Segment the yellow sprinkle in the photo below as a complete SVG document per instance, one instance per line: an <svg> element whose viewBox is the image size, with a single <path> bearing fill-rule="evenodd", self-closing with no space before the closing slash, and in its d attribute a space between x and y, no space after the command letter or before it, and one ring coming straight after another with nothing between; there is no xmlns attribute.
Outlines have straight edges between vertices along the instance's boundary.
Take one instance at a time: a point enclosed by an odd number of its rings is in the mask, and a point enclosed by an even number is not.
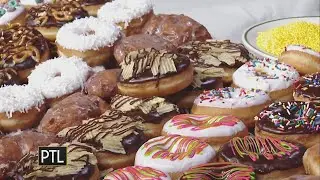
<svg viewBox="0 0 320 180"><path fill-rule="evenodd" d="M258 33L257 42L257 46L261 49L273 55L278 56L283 52L286 46L291 45L302 45L312 49L315 51L320 52L320 24L316 24L307 22L300 21L300 22L291 23L286 25L267 30L267 31Z"/></svg>

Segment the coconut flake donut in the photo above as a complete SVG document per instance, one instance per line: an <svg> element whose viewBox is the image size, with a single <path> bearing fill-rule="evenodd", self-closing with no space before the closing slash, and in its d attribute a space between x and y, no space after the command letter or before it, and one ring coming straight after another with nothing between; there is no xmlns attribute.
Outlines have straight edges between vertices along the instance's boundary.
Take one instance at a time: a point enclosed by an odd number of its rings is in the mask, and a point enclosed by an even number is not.
<svg viewBox="0 0 320 180"><path fill-rule="evenodd" d="M36 125L40 121L46 110L44 102L44 97L35 89L27 85L20 86L16 85L0 87L0 131L9 132L15 131L19 129L25 129L30 128Z"/></svg>
<svg viewBox="0 0 320 180"><path fill-rule="evenodd" d="M0 28L5 26L9 24L19 24L23 25L25 23L25 19L26 11L24 7L20 4L18 0L3 0L1 1L0 2Z"/></svg>
<svg viewBox="0 0 320 180"><path fill-rule="evenodd" d="M168 136L162 136L154 138L148 141L140 147L136 155L135 161L135 165L141 166L145 166L160 170L170 175L172 179L176 179L183 171L185 171L194 166L210 162L214 160L216 153L214 149L208 144L196 138L184 137L177 135L170 135Z"/></svg>
<svg viewBox="0 0 320 180"><path fill-rule="evenodd" d="M29 85L35 87L49 102L51 106L59 100L76 91L84 87L84 84L90 74L91 69L81 58L74 57L67 58L63 57L53 59L49 60L37 66L32 72L28 78L29 82Z"/></svg>
<svg viewBox="0 0 320 180"><path fill-rule="evenodd" d="M220 146L227 142L234 137L243 137L248 135L248 131L244 123L237 118L233 116L212 116L204 115L186 114L183 114L175 116L164 125L162 132L163 135L179 135L188 137L192 137L201 139L205 141L217 150L221 147Z"/></svg>
<svg viewBox="0 0 320 180"><path fill-rule="evenodd" d="M299 79L299 73L292 67L274 60L267 59L263 60L256 59L248 62L242 66L238 69L236 71L233 75L233 81L234 85L242 88L251 89L260 89L268 92L272 100L284 101L288 101L293 99L292 92L293 94L293 85L295 81Z"/></svg>
<svg viewBox="0 0 320 180"><path fill-rule="evenodd" d="M98 18L105 20L105 21L109 21L120 26L126 36L129 36L135 34L139 34L144 24L152 17L153 13L153 5L151 1L151 0L117 0L106 4L99 9L97 14Z"/></svg>
<svg viewBox="0 0 320 180"><path fill-rule="evenodd" d="M320 52L317 52L307 47L300 45L290 45L286 47L284 52L283 52L279 58L279 61L290 65L297 69L297 71L301 73L302 74L310 74L318 72L320 72Z"/></svg>
<svg viewBox="0 0 320 180"><path fill-rule="evenodd" d="M118 39L120 31L116 26L111 23L105 22L93 17L89 17L87 18L79 19L65 25L60 28L57 34L56 38L56 42L58 50L58 55L68 57L75 56L83 58L87 62L89 66L97 66L102 65L108 62L113 53L113 43ZM72 41L69 40L72 39Z"/></svg>
<svg viewBox="0 0 320 180"><path fill-rule="evenodd" d="M166 173L160 171L149 167L135 166L130 166L125 168L119 169L107 174L103 179L104 180L138 180L136 179L142 180L146 179L153 180L171 180L170 176Z"/></svg>
<svg viewBox="0 0 320 180"><path fill-rule="evenodd" d="M227 87L221 89L215 90L205 91L201 94L195 99L194 104L191 110L193 114L200 114L213 116L222 115L232 115L237 117L243 121L248 127L254 127L254 118L268 103L269 105L270 100L269 96L264 91L258 90L250 90L242 88L237 88Z"/></svg>

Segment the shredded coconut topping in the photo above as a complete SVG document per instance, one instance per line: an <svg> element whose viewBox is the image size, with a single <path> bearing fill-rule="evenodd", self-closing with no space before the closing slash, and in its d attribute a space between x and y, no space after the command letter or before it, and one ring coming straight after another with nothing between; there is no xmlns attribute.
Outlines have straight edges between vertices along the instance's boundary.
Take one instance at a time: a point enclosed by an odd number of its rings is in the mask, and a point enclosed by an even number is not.
<svg viewBox="0 0 320 180"><path fill-rule="evenodd" d="M139 18L145 14L149 13L153 8L153 4L152 4L151 0L115 0L115 1L108 3L107 3L98 10L97 14L98 18L115 23L117 23L124 22L125 28L127 27L130 21L136 18Z"/></svg>
<svg viewBox="0 0 320 180"><path fill-rule="evenodd" d="M11 118L12 117L12 113L16 112L20 112L23 113L35 107L38 107L44 103L44 97L37 90L32 87L28 85L19 86L18 85L14 85L10 86L0 87L0 113L6 113L7 117Z"/></svg>
<svg viewBox="0 0 320 180"><path fill-rule="evenodd" d="M68 49L79 50L77 51L95 50L108 46L112 46L114 42L118 39L120 32L119 28L112 23L103 21L93 17L78 19L70 23L63 25L59 30L56 37L56 42L63 47Z"/></svg>
<svg viewBox="0 0 320 180"><path fill-rule="evenodd" d="M83 87L83 85L87 79L91 71L91 69L81 58L73 57L68 58L64 57L60 57L58 58L52 59L40 64L33 70L31 74L28 78L29 84L37 89L42 93L45 98L54 98L69 94Z"/></svg>

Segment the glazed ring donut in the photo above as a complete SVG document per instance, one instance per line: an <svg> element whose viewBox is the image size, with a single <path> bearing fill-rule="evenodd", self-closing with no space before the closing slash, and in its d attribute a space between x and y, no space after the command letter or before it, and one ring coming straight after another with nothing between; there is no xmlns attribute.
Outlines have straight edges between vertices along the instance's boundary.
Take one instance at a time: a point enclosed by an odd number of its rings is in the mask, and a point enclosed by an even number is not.
<svg viewBox="0 0 320 180"><path fill-rule="evenodd" d="M112 1L113 0L56 0L56 2L62 1L63 2L70 2L75 1L79 3L83 8L85 10L88 12L89 16L97 16L97 11L105 4Z"/></svg>
<svg viewBox="0 0 320 180"><path fill-rule="evenodd" d="M35 126L40 121L44 114L46 109L44 102L44 97L35 89L29 86L21 86L14 85L10 86L0 87L0 130L6 132L10 132L15 131L19 129L27 129Z"/></svg>
<svg viewBox="0 0 320 180"><path fill-rule="evenodd" d="M76 56L82 58L86 61L88 65L93 67L106 64L109 60L113 53L113 43L118 39L120 31L116 26L111 23L107 23L98 19L93 17L78 19L61 27L58 32L56 38L56 42L58 50L58 55L63 56L69 57ZM72 39L72 41L69 40Z"/></svg>
<svg viewBox="0 0 320 180"><path fill-rule="evenodd" d="M299 81L295 83L294 87L294 91L293 96L295 101L313 102L317 102L320 103L320 72L317 73L309 75L304 75L306 76L301 77Z"/></svg>
<svg viewBox="0 0 320 180"><path fill-rule="evenodd" d="M173 180L183 172L194 166L210 162L214 160L216 153L214 149L208 144L196 138L184 137L177 135L171 135L169 136L161 136L151 139L141 146L138 151L136 155L135 161L135 165L142 166L150 167L161 171L169 174Z"/></svg>
<svg viewBox="0 0 320 180"><path fill-rule="evenodd" d="M307 150L304 155L303 158L303 164L306 171L306 174L312 174L310 175L320 176L320 168L319 170L320 162L320 146L319 141L318 143L308 149Z"/></svg>
<svg viewBox="0 0 320 180"><path fill-rule="evenodd" d="M131 51L125 58L121 65L122 72L120 78L120 82L118 83L119 93L125 95L135 97L140 97L165 96L176 93L185 88L191 84L193 80L193 67L190 63L189 59L184 56L177 54L173 53L169 53L165 51L159 51L152 48L144 49L136 51Z"/></svg>
<svg viewBox="0 0 320 180"><path fill-rule="evenodd" d="M27 77L37 64L47 60L50 56L50 52L47 41L38 31L30 27L15 25L7 29L0 30L0 55L1 53L0 62L0 69L7 68L11 68L15 70L18 74L18 79L23 83L27 83Z"/></svg>
<svg viewBox="0 0 320 180"><path fill-rule="evenodd" d="M205 91L201 94L195 99L194 104L191 110L192 114L200 114L213 116L222 115L232 115L237 117L249 127L254 127L254 118L266 105L270 103L270 99L268 95L264 92L260 90L248 90L241 88L237 88L227 87L221 89L215 90Z"/></svg>
<svg viewBox="0 0 320 180"><path fill-rule="evenodd" d="M32 72L28 78L29 82L29 85L35 87L49 102L51 106L64 97L84 87L84 84L90 74L91 69L81 58L74 57L67 58L63 57L53 59L49 60L37 66Z"/></svg>
<svg viewBox="0 0 320 180"><path fill-rule="evenodd" d="M320 134L320 103L298 102L293 101L291 102L282 102L274 103L265 108L255 119L257 121L255 131L256 136L268 137L272 137L281 139L292 142L300 143L309 148L319 142Z"/></svg>
<svg viewBox="0 0 320 180"><path fill-rule="evenodd" d="M4 0L0 1L0 29L10 24L17 24L24 25L25 23L25 16L27 12L26 11L24 7L24 6L21 5L18 0Z"/></svg>
<svg viewBox="0 0 320 180"><path fill-rule="evenodd" d="M124 180L128 180L137 179L141 180L145 179L164 180L171 180L170 176L166 173L160 171L149 167L135 166L130 166L125 168L119 169L107 174L103 179L106 180L120 180L118 179Z"/></svg>
<svg viewBox="0 0 320 180"><path fill-rule="evenodd" d="M242 88L251 89L251 88L256 89L260 89L268 92L272 100L283 101L288 101L293 99L292 95L293 91L293 84L299 77L299 73L295 69L288 65L278 62L274 60L270 60L266 59L267 60L253 60L248 62L242 66L238 69L236 71L233 75L233 81L234 85Z"/></svg>
<svg viewBox="0 0 320 180"><path fill-rule="evenodd" d="M299 45L290 45L286 47L286 48L279 58L279 61L290 65L297 69L297 71L301 73L302 74L311 74L313 73L320 72L320 52L317 52L309 48Z"/></svg>
<svg viewBox="0 0 320 180"><path fill-rule="evenodd" d="M149 0L137 0L133 1L129 0L116 0L118 1L113 1L102 6L98 11L97 16L101 19L118 25L127 37L128 36L140 33L142 28L147 21L153 16L153 5L151 1Z"/></svg>

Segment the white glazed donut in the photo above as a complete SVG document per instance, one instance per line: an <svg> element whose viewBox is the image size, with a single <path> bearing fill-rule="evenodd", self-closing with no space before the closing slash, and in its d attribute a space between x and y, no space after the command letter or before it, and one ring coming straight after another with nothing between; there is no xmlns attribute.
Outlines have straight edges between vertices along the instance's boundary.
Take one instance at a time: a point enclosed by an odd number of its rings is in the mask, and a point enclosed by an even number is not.
<svg viewBox="0 0 320 180"><path fill-rule="evenodd" d="M317 52L311 49L301 45L288 45L285 50L288 51L298 51L312 55L317 57L320 58L320 52Z"/></svg>
<svg viewBox="0 0 320 180"><path fill-rule="evenodd" d="M81 59L76 57L64 58L66 57L61 57L49 60L42 63L37 66L28 77L29 85L34 87L39 90L40 93L47 99L51 99L61 97L70 94L83 87L83 85L89 76L91 72L91 68Z"/></svg>
<svg viewBox="0 0 320 180"><path fill-rule="evenodd" d="M25 12L25 8L18 2L16 1L15 5L12 4L14 3L9 3L10 1L6 2L8 3L3 4L2 5L0 1L0 26L3 26L10 23L16 23L16 22L13 21L18 18L20 16ZM17 23L21 23L20 21Z"/></svg>
<svg viewBox="0 0 320 180"><path fill-rule="evenodd" d="M22 5L31 6L36 6L38 5L51 3L55 0L39 0L41 1L37 0L20 0L20 1Z"/></svg>
<svg viewBox="0 0 320 180"><path fill-rule="evenodd" d="M137 152L135 160L135 165L151 167L155 169L160 170L167 173L177 173L185 171L194 166L202 164L207 163L213 160L216 154L215 150L205 142L195 138L185 137L180 136L176 135L172 135L168 136L162 136L151 139L141 146Z"/></svg>

